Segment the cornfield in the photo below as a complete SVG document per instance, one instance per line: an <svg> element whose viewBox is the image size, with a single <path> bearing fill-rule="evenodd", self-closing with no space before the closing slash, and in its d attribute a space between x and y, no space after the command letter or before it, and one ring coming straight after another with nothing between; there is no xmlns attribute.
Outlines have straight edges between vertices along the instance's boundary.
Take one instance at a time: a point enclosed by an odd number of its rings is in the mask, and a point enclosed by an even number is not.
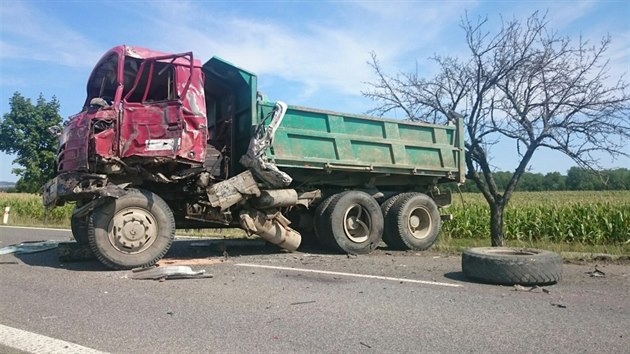
<svg viewBox="0 0 630 354"><path fill-rule="evenodd" d="M582 191L584 192L520 192L515 194L506 209L504 231L506 239L530 242L541 241L564 243L578 243L590 245L618 245L630 242L630 191L618 191L596 192ZM490 213L486 203L481 194L466 193L461 196L454 195L454 204L442 212L454 214L454 220L443 223L442 238L463 239L488 239L490 234ZM27 224L68 226L73 205L68 204L45 211L40 196L29 194L18 194L0 193L0 207L11 206L10 224Z"/></svg>
<svg viewBox="0 0 630 354"><path fill-rule="evenodd" d="M505 212L504 236L508 240L531 241L544 241L566 243L579 243L593 245L609 245L622 244L630 241L630 191L616 191L598 192L583 191L579 192L524 192L516 193L508 205ZM444 212L454 214L454 220L443 223L443 237L458 238L490 238L490 212L486 202L480 194L467 193L462 195L464 206L459 196L454 196L454 204Z"/></svg>

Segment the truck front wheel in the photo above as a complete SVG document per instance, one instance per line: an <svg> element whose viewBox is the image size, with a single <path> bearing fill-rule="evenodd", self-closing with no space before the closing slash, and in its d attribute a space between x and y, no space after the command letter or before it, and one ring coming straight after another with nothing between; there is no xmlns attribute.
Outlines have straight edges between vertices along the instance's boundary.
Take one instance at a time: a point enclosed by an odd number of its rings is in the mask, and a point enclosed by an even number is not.
<svg viewBox="0 0 630 354"><path fill-rule="evenodd" d="M91 213L88 224L88 240L92 251L101 262L110 268L119 269L128 269L151 266L163 257L171 246L175 232L175 223L173 213L164 200L154 193L142 190L131 189L123 196L109 201Z"/></svg>
<svg viewBox="0 0 630 354"><path fill-rule="evenodd" d="M366 254L373 251L381 241L383 232L384 223L381 209L376 200L366 193L358 191L349 191L332 198L322 215L324 222L317 225L317 231L325 243L341 251L354 254Z"/></svg>

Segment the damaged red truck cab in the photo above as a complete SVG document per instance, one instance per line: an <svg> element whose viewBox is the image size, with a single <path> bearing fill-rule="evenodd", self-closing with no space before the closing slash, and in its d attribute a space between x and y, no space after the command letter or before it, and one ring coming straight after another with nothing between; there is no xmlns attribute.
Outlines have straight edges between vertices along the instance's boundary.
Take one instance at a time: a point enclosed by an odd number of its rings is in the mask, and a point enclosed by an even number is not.
<svg viewBox="0 0 630 354"><path fill-rule="evenodd" d="M88 81L87 96L83 111L68 120L68 126L60 140L58 167L59 172L72 171L115 173L122 170L124 159L134 157L155 157L154 164L159 164L160 159L194 164L203 162L205 158L207 134L203 85L203 75L200 62L192 58L192 53L166 54L138 47L118 46L107 52L97 64Z"/></svg>

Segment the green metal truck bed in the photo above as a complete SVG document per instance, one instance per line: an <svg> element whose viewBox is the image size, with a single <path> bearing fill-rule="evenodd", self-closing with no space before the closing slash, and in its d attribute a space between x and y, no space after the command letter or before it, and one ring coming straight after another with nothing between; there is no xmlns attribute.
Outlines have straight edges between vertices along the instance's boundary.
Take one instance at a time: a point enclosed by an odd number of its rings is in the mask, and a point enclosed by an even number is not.
<svg viewBox="0 0 630 354"><path fill-rule="evenodd" d="M453 181L464 182L463 135L463 123L460 118L456 123L447 125L437 125L348 114L294 106L289 106L284 118L276 133L272 148L268 150L267 155L278 167L291 175L297 183L332 185L340 186L361 183L376 185L426 185ZM259 121L273 109L274 103L268 102L258 102L258 117Z"/></svg>

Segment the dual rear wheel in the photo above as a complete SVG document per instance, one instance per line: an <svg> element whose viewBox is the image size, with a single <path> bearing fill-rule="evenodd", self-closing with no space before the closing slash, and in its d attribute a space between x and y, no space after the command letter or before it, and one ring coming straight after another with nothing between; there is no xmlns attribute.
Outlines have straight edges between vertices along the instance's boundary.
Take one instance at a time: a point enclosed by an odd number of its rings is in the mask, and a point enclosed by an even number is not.
<svg viewBox="0 0 630 354"><path fill-rule="evenodd" d="M383 239L391 248L401 249L425 250L432 246L438 238L441 222L438 208L434 201L427 195L419 193L405 193L394 196L388 199L380 206L376 200L367 193L358 191L348 191L330 196L321 203L315 211L314 220L315 232L321 243L337 251L356 254L364 254L372 252Z"/></svg>

